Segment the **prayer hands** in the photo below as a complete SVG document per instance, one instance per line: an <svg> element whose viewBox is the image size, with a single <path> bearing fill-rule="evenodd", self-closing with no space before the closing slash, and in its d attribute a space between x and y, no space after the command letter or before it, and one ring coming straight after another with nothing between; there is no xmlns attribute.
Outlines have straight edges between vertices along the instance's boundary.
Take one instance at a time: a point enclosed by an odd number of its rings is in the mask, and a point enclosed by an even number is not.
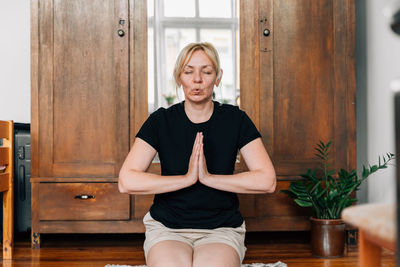
<svg viewBox="0 0 400 267"><path fill-rule="evenodd" d="M193 147L191 156L189 162L188 171L186 175L186 176L189 181L190 185L195 184L198 180L203 183L204 183L205 179L210 175L207 169L206 160L205 160L203 144L203 135L200 131L196 136Z"/></svg>

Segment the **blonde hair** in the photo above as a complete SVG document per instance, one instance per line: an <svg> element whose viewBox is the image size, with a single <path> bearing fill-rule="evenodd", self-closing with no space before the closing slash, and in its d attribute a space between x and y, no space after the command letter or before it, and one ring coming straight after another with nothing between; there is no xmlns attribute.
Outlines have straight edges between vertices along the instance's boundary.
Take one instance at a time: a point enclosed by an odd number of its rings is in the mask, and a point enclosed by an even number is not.
<svg viewBox="0 0 400 267"><path fill-rule="evenodd" d="M217 80L219 79L221 70L218 52L212 44L207 42L202 42L198 43L191 43L187 45L182 49L177 58L173 74L177 89L180 83L179 78L182 72L184 67L190 59L192 55L195 51L200 50L204 51L211 61L215 69L217 76Z"/></svg>

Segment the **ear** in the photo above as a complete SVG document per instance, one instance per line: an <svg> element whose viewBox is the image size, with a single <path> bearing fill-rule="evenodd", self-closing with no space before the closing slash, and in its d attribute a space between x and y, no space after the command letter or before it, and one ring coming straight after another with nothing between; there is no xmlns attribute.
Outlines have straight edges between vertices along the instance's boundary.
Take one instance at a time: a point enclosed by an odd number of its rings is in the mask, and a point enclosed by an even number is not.
<svg viewBox="0 0 400 267"><path fill-rule="evenodd" d="M220 83L222 78L223 72L223 71L221 68L219 72L217 75L216 82L215 81L216 86L219 86Z"/></svg>

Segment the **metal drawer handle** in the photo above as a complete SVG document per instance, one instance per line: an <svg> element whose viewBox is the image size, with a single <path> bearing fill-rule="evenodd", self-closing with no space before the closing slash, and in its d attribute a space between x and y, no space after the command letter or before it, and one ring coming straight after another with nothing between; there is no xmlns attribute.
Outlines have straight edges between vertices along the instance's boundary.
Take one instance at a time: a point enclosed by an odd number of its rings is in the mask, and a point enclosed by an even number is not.
<svg viewBox="0 0 400 267"><path fill-rule="evenodd" d="M89 199L93 199L96 197L93 195L88 195L85 194L81 195L77 195L73 198L78 199L86 200Z"/></svg>

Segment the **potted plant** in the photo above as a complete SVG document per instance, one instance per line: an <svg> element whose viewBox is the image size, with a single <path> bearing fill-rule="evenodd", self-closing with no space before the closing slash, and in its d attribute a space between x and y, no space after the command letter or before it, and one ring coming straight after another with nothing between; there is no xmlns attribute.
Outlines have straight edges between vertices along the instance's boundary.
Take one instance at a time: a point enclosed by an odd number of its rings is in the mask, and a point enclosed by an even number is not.
<svg viewBox="0 0 400 267"><path fill-rule="evenodd" d="M300 175L303 179L291 182L288 190L280 190L294 199L295 203L302 207L310 207L313 214L311 218L311 245L313 255L317 257L338 257L343 256L345 244L345 224L340 218L342 210L356 202L355 191L359 189L360 185L372 174L381 169L387 168L390 161L394 159L394 154L388 152L383 158L379 157L379 161L378 165L363 166L361 178L358 177L356 170L347 171L342 168L335 177L335 172L330 161L330 150L332 142L324 143L320 141L315 148L317 152L316 155L320 160L320 170L315 169L308 169L305 174Z"/></svg>
<svg viewBox="0 0 400 267"><path fill-rule="evenodd" d="M175 95L170 93L171 94L162 94L162 95L164 98L168 105L169 106L173 104L176 97Z"/></svg>

